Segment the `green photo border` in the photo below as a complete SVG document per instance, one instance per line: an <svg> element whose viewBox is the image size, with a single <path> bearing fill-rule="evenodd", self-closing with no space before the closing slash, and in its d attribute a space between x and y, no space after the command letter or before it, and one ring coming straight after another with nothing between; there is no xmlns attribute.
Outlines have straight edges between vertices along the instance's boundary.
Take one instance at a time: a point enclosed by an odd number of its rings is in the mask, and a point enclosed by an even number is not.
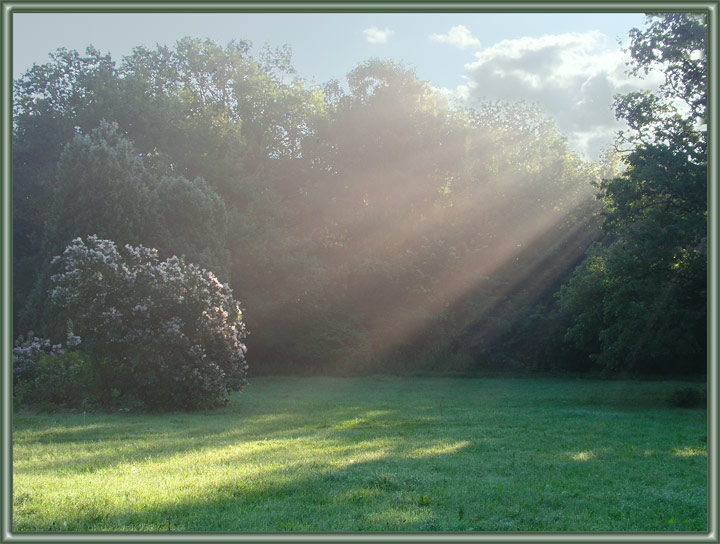
<svg viewBox="0 0 720 544"><path fill-rule="evenodd" d="M718 214L720 203L718 195L718 104L717 89L718 67L718 0L708 1L656 0L639 1L605 0L506 1L462 0L449 1L397 0L393 1L371 0L360 1L214 0L203 2L199 0L74 0L0 0L0 59L1 67L0 98L0 207L0 246L1 252L0 295L1 401L0 496L0 542L134 542L138 543L175 542L452 542L648 542L659 543L718 542L718 420L718 257ZM577 12L652 13L673 11L693 11L706 13L709 31L708 50L708 209L709 213L708 230L708 413L708 531L704 533L677 532L577 533L339 533L98 533L72 534L44 533L13 534L11 530L12 508L12 302L12 73L13 13L179 13L202 12L326 12L347 13L360 12L411 13L454 12L459 13L482 12L542 12L546 13Z"/></svg>

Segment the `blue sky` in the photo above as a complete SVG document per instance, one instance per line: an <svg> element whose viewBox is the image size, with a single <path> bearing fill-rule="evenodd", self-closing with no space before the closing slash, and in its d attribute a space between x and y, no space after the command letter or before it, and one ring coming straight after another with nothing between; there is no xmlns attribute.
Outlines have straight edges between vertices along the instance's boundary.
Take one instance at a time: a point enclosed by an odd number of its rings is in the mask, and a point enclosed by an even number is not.
<svg viewBox="0 0 720 544"><path fill-rule="evenodd" d="M235 38L252 41L256 53L265 42L273 47L291 44L295 69L306 80L321 83L333 78L343 80L346 73L359 63L371 57L394 60L415 69L419 78L471 105L478 100L499 98L539 103L556 122L574 149L594 158L612 142L612 136L619 127L611 110L612 94L652 85L653 81L633 81L624 76L625 60L617 40L626 42L629 29L644 26L644 14L576 14L408 13L282 14L48 14L14 14L13 73L17 77L34 64L47 62L49 53L60 47L83 51L90 43L118 61L136 46L172 45L183 36L210 38L223 45Z"/></svg>

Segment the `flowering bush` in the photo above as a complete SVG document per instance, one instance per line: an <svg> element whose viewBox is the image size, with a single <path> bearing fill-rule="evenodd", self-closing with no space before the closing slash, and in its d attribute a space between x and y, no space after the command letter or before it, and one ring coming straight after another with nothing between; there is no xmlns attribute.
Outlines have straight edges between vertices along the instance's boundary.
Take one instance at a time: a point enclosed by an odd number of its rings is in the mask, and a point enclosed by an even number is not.
<svg viewBox="0 0 720 544"><path fill-rule="evenodd" d="M13 353L13 369L14 391L17 391L19 383L34 381L37 376L37 365L40 358L45 355L59 355L64 353L61 344L52 344L49 339L41 339L36 336L25 339L21 335L15 342Z"/></svg>
<svg viewBox="0 0 720 544"><path fill-rule="evenodd" d="M87 401L90 394L92 377L87 359L74 349L81 343L81 338L68 328L66 348L59 344L52 344L50 340L31 336L26 340L21 336L16 340L13 352L13 396L16 404L20 404L78 406Z"/></svg>
<svg viewBox="0 0 720 544"><path fill-rule="evenodd" d="M231 391L238 391L244 386L247 366L243 341L246 334L240 307L228 285L220 283L212 273L175 256L161 262L155 249L126 245L120 248L113 242L93 235L85 240L77 238L52 262L62 270L52 277L51 301L72 319L76 331L82 337L84 349L92 353L101 390L137 397L150 408L167 409L212 407L226 402Z"/></svg>

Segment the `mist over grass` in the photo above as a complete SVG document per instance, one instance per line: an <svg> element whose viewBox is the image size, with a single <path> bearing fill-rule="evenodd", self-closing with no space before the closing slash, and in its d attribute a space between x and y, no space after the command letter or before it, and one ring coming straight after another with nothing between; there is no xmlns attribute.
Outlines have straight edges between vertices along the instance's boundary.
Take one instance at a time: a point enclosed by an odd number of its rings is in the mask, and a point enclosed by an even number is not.
<svg viewBox="0 0 720 544"><path fill-rule="evenodd" d="M671 407L673 392L689 384L681 382L593 381L547 379L335 378L257 377L243 394L219 411L157 415L18 412L14 418L14 531L672 531L706 531L707 521L707 458L705 409Z"/></svg>

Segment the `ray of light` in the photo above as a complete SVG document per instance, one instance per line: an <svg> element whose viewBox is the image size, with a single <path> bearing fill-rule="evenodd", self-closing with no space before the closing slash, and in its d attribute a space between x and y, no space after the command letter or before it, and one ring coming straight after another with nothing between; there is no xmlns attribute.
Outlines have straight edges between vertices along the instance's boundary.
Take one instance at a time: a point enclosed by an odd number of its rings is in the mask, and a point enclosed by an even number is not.
<svg viewBox="0 0 720 544"><path fill-rule="evenodd" d="M342 239L338 246L319 256L320 266L315 270L317 283L331 287L326 296L358 301L367 294L368 285L353 283L353 278L364 273L358 266L364 262L389 264L388 270L409 270L416 261L425 255L414 252L428 239L438 240L437 234L447 227L464 232L480 246L465 248L457 266L436 271L431 297L425 296L415 302L413 292L395 293L401 303L394 308L382 307L368 311L364 317L375 356L380 358L422 331L429 323L428 317L439 314L475 290L491 277L504 273L504 285L494 287L493 300L487 301L482 313L486 315L494 309L499 299L512 293L522 284L527 292L526 300L535 301L554 280L558 263L549 262L556 258L565 264L577 258L597 234L587 221L578 221L570 228L563 225L584 202L590 192L590 187L563 196L567 200L560 211L552 208L563 189L562 183L549 184L547 198L533 206L524 195L532 185L546 184L553 171L524 172L512 168L484 179L477 175L458 173L454 180L465 187L454 188L449 197L440 193L448 175L420 176L417 183L392 183L406 175L412 163L431 164L444 150L424 150L383 164L369 165L362 173L352 177L336 175L337 182L346 185L353 195L342 195L348 200L338 203L338 209L321 209L303 218L305 232L318 234L332 224ZM263 321L272 323L281 318L295 300L270 300L263 310ZM550 257L532 254L532 244L554 232L556 237ZM309 239L303 250L318 251L319 242L316 237ZM369 185L374 187L362 204L363 188ZM512 265L518 261L524 263L520 272ZM502 245L492 238L502 233ZM516 217L517 221L507 225L507 217ZM501 233L497 232L498 224L506 228ZM563 170L557 175L572 175Z"/></svg>

